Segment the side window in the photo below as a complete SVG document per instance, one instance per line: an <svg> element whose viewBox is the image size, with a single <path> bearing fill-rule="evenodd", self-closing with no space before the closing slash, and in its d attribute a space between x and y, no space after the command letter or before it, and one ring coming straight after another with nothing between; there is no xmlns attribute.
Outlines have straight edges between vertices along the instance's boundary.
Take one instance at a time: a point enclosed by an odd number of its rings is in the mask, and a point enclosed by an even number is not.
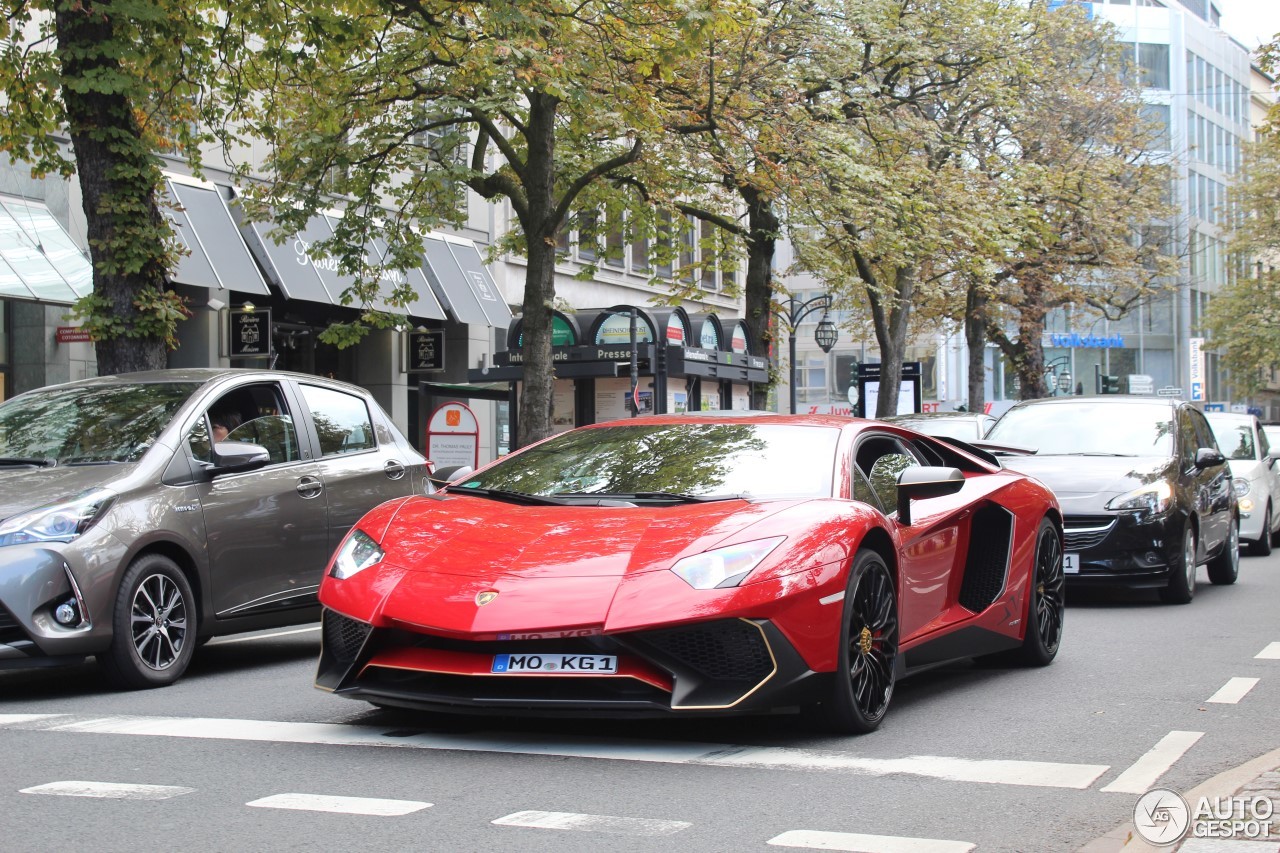
<svg viewBox="0 0 1280 853"><path fill-rule="evenodd" d="M300 458L298 439L293 419L284 403L279 387L274 383L260 383L234 389L216 400L189 433L188 442L192 455L201 462L212 463L213 449L219 442L240 442L256 444L266 448L273 465L295 461Z"/></svg>
<svg viewBox="0 0 1280 853"><path fill-rule="evenodd" d="M863 441L856 453L856 463L859 470L865 475L871 490L886 515L897 512L897 476L905 469L920 465L918 461L901 442L895 438L876 436Z"/></svg>
<svg viewBox="0 0 1280 853"><path fill-rule="evenodd" d="M1188 410L1180 409L1177 414L1179 453L1180 463L1185 470L1189 470L1193 467L1199 445L1199 438Z"/></svg>
<svg viewBox="0 0 1280 853"><path fill-rule="evenodd" d="M853 500L864 502L883 510L866 475L855 465L853 472L852 494Z"/></svg>
<svg viewBox="0 0 1280 853"><path fill-rule="evenodd" d="M1220 448L1208 423L1203 414L1196 410L1191 410L1189 413L1196 429L1198 448L1216 448L1225 453L1230 453L1235 448Z"/></svg>
<svg viewBox="0 0 1280 853"><path fill-rule="evenodd" d="M322 456L331 456L374 449L377 445L373 424L368 408L363 398L343 392L302 383L301 391L311 411L320 442Z"/></svg>
<svg viewBox="0 0 1280 853"><path fill-rule="evenodd" d="M1269 442L1265 433L1255 421L1250 426L1250 428L1256 436L1258 445L1259 457L1263 462L1267 462L1270 451Z"/></svg>

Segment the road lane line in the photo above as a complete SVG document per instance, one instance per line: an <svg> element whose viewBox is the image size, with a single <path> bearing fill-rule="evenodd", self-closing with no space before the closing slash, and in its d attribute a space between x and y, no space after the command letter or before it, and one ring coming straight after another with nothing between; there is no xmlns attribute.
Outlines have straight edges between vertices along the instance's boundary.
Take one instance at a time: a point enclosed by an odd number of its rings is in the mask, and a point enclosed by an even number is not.
<svg viewBox="0 0 1280 853"><path fill-rule="evenodd" d="M1251 689L1259 683L1260 678L1233 677L1221 688L1205 701L1208 703L1237 704L1249 693Z"/></svg>
<svg viewBox="0 0 1280 853"><path fill-rule="evenodd" d="M1259 654L1255 656L1255 659L1267 659L1280 660L1280 642L1272 642L1265 647Z"/></svg>
<svg viewBox="0 0 1280 853"><path fill-rule="evenodd" d="M194 792L196 789L188 787L82 781L59 781L22 789L20 793L46 795L114 799L149 800L162 800Z"/></svg>
<svg viewBox="0 0 1280 853"><path fill-rule="evenodd" d="M768 845L839 851L848 851L852 853L968 853L976 848L976 844L958 841L818 831L796 830L783 833L768 841Z"/></svg>
<svg viewBox="0 0 1280 853"><path fill-rule="evenodd" d="M295 793L284 793L270 796L247 802L246 806L253 807L377 816L403 816L431 807L431 803L404 800Z"/></svg>
<svg viewBox="0 0 1280 853"><path fill-rule="evenodd" d="M206 643L205 647L267 639L312 632L317 632L322 629L319 625L306 628L240 637L226 638L217 638Z"/></svg>
<svg viewBox="0 0 1280 853"><path fill-rule="evenodd" d="M496 825L576 831L582 831L634 836L666 836L679 832L692 826L689 822L558 812L529 810L514 813L492 821Z"/></svg>
<svg viewBox="0 0 1280 853"><path fill-rule="evenodd" d="M1100 789L1105 792L1140 794L1150 790L1158 779L1162 775L1203 736L1204 732L1173 731L1168 734L1149 751L1123 772L1112 782Z"/></svg>
<svg viewBox="0 0 1280 853"><path fill-rule="evenodd" d="M0 727L33 731L167 737L348 746L432 749L727 767L852 773L876 776L903 774L953 781L1063 788L1087 789L1110 767L1103 764L1075 764L1010 760L985 760L927 756L879 759L798 749L671 741L643 741L601 737L557 737L549 735L457 734L406 731L370 726L233 719L125 716L105 717L58 715Z"/></svg>

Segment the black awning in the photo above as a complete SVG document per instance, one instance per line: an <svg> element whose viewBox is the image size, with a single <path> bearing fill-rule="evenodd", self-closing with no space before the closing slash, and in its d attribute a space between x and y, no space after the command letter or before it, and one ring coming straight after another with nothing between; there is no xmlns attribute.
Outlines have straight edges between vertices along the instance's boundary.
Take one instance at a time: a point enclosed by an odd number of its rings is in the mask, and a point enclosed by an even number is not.
<svg viewBox="0 0 1280 853"><path fill-rule="evenodd" d="M230 290L269 296L269 288L247 247L225 202L217 188L211 185L202 185L166 176L165 189L176 206L164 210L179 239L190 253L180 258L172 277L175 282L218 290Z"/></svg>
<svg viewBox="0 0 1280 853"><path fill-rule="evenodd" d="M444 238L435 234L427 236L424 242L427 275L435 295L458 322L486 326L492 325L478 297L467 279Z"/></svg>
<svg viewBox="0 0 1280 853"><path fill-rule="evenodd" d="M241 228L241 232L274 283L284 294L286 298L330 304L334 303L307 254L307 245L304 239L297 235L291 236L282 244L277 244L271 233L274 227L271 223L253 222Z"/></svg>
<svg viewBox="0 0 1280 853"><path fill-rule="evenodd" d="M474 243L447 239L448 246L463 274L464 278L481 306L487 318L487 325L500 328L507 328L512 319L511 311L501 296L496 285L485 266L482 258Z"/></svg>

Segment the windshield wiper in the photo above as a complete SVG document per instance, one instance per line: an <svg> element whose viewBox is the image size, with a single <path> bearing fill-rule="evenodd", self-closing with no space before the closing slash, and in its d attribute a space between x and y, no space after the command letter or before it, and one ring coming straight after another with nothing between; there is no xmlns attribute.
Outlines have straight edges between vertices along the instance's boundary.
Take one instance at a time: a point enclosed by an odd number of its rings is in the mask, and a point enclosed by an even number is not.
<svg viewBox="0 0 1280 853"><path fill-rule="evenodd" d="M32 457L0 457L0 465L22 465L40 467L54 467L57 463L56 459L46 457L42 458Z"/></svg>
<svg viewBox="0 0 1280 853"><path fill-rule="evenodd" d="M563 500L550 496L544 496L506 490L457 485L448 485L441 490L446 494L465 494L491 498L491 499L531 505L566 505L572 502Z"/></svg>
<svg viewBox="0 0 1280 853"><path fill-rule="evenodd" d="M750 496L738 494L693 495L689 494L659 491L643 491L628 493L598 493L610 497L631 500L664 500L687 503L713 502L731 500L749 500Z"/></svg>

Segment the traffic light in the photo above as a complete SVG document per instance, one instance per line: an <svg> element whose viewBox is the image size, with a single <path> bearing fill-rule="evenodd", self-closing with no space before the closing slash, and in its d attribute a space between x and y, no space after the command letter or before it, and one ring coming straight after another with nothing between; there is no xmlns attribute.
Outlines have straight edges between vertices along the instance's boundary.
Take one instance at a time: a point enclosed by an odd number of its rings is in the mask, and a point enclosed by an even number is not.
<svg viewBox="0 0 1280 853"><path fill-rule="evenodd" d="M1100 394L1120 394L1120 377L1116 375L1101 375L1100 380Z"/></svg>
<svg viewBox="0 0 1280 853"><path fill-rule="evenodd" d="M857 357L849 355L836 355L835 360L835 390L838 396L843 397L848 393L848 389L852 386L856 386L857 380Z"/></svg>

